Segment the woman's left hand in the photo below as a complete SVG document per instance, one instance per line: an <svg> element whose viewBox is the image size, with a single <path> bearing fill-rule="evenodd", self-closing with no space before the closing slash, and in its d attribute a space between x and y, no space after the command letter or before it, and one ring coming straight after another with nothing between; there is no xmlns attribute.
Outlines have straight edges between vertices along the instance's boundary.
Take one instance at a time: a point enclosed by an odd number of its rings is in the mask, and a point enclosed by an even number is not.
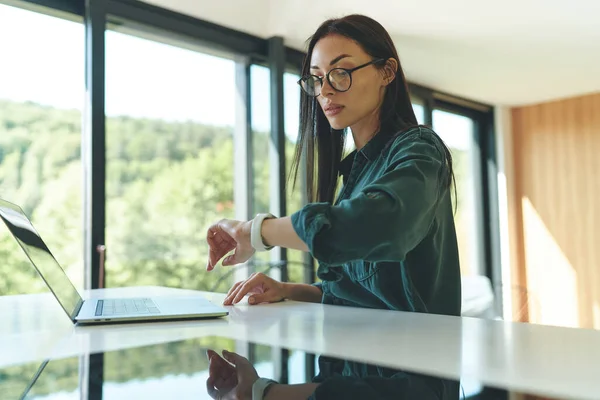
<svg viewBox="0 0 600 400"><path fill-rule="evenodd" d="M209 359L209 377L206 382L208 394L214 399L227 400L252 399L252 387L254 383L259 377L255 369L247 359L235 353L223 351L223 358L218 354L212 350L208 350L207 355Z"/></svg>
<svg viewBox="0 0 600 400"><path fill-rule="evenodd" d="M242 263L251 258L255 251L251 244L251 231L252 221L240 221L224 219L210 226L207 233L207 242L209 246L209 259L207 265L207 270L211 271L224 256L231 251L236 250L233 254L227 257L223 260L222 265L227 266Z"/></svg>

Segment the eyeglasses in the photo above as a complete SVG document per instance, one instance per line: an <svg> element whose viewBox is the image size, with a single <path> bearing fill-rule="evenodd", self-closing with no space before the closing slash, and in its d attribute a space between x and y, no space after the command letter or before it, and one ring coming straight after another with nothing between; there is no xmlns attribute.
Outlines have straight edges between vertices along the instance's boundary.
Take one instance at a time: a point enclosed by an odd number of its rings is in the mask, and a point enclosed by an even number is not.
<svg viewBox="0 0 600 400"><path fill-rule="evenodd" d="M338 92L344 92L349 90L352 84L352 72L356 71L367 66L384 61L386 60L382 58L383 59L376 59L369 62L350 69L342 68L334 68L327 72L326 78L331 87ZM306 94L313 97L316 97L320 95L323 84L323 77L312 75L308 75L303 77L297 82Z"/></svg>

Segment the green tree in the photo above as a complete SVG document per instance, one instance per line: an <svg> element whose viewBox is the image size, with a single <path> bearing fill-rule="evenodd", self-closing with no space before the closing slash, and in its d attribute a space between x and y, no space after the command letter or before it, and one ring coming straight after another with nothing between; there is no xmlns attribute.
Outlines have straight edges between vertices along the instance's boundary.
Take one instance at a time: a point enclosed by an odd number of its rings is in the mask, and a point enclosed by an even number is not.
<svg viewBox="0 0 600 400"><path fill-rule="evenodd" d="M218 284L217 291L227 291L233 282L231 276L219 283L232 269L222 267L209 274L204 271L208 253L205 236L208 225L221 218L233 218L235 214L233 199L233 133L230 127L208 126L191 122L169 122L157 120L119 117L107 119L106 185L107 201L106 227L107 231L107 286L156 285L207 290ZM62 110L30 103L19 103L0 100L0 197L21 205L61 265L81 289L83 279L83 231L82 210L81 115L77 110ZM170 373L190 373L206 368L201 348L233 348L230 342L189 342L128 350L106 354L107 380L120 382L163 376ZM48 290L4 225L0 223L0 295L44 292ZM78 359L51 361L35 390L40 395L62 390L71 391L78 387ZM259 141L255 153L255 200L259 211L269 210L269 167L267 134L258 132ZM38 366L32 365L0 370L0 393L19 395ZM292 194L288 190L288 211L293 212L300 208L300 194L298 190ZM290 267L292 279L301 280L302 268ZM290 259L300 261L301 255L290 252ZM286 154L291 155L292 143L286 142ZM266 349L259 357L271 357Z"/></svg>

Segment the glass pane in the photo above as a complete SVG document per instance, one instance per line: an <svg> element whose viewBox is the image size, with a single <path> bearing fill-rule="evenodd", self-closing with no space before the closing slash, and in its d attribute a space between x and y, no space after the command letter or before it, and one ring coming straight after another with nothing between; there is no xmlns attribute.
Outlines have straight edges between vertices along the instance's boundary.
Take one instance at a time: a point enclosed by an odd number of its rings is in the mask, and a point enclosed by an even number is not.
<svg viewBox="0 0 600 400"><path fill-rule="evenodd" d="M205 273L208 250L205 233L209 225L218 219L234 217L233 186L233 132L235 121L235 61L191 50L189 44L184 48L113 31L106 31L107 194L106 232L107 250L106 286L156 285L225 292L231 287L233 269L216 268L212 273Z"/></svg>
<svg viewBox="0 0 600 400"><path fill-rule="evenodd" d="M275 365L276 359L275 361L273 357L275 352L273 348L267 345L251 344L254 349L254 365L258 372L260 377L268 377L272 379L276 378L275 373L276 368Z"/></svg>
<svg viewBox="0 0 600 400"><path fill-rule="evenodd" d="M3 62L0 62L0 197L22 207L58 261L78 289L83 289L82 171L80 154L82 113L85 88L84 83L84 29L83 24L4 5L0 5L0 52ZM40 292L48 290L4 224L0 223L0 295Z"/></svg>
<svg viewBox="0 0 600 400"><path fill-rule="evenodd" d="M284 105L285 125L286 141L285 145L286 157L286 177L290 177L292 163L295 155L295 149L299 127L300 95L300 87L296 82L300 79L299 75L288 73L284 73ZM302 173L303 169L299 168L298 177L295 187L292 180L288 180L286 187L287 214L290 215L300 209L303 204L303 197L302 192L304 188ZM305 265L303 252L296 250L288 250L288 273L290 282L300 283L304 282L304 269L309 267L309 265Z"/></svg>
<svg viewBox="0 0 600 400"><path fill-rule="evenodd" d="M270 132L270 71L266 66L251 65L251 73L252 129L253 133L252 142L254 158L253 163L253 215L269 211L270 207ZM284 73L284 111L286 144L285 142L286 172L286 191L287 213L289 215L300 209L302 205L302 195L303 185L300 171L295 189L291 180L287 180L290 176L291 167L294 156L299 123L299 111L300 89L296 82L300 77L290 73ZM303 263L303 252L288 249L288 269L290 281L297 282L302 282L304 278L303 273L305 267ZM255 269L266 273L273 262L270 253L257 253L254 257Z"/></svg>
<svg viewBox="0 0 600 400"><path fill-rule="evenodd" d="M270 143L270 70L266 67L256 65L252 65L250 71L251 87L252 137L253 159L253 175L252 191L253 205L252 216L261 213L269 212L270 208L270 165L269 161ZM253 259L254 265L254 270L267 273L270 262L270 253L266 252L260 252L255 254Z"/></svg>
<svg viewBox="0 0 600 400"><path fill-rule="evenodd" d="M461 270L462 275L479 275L484 273L483 267L479 262L479 254L481 250L478 245L480 235L477 218L477 204L479 200L476 196L476 169L473 138L474 134L474 121L467 117L439 110L433 110L433 127L450 149L453 159L456 184L457 199L452 198L456 205L455 221L459 247Z"/></svg>
<svg viewBox="0 0 600 400"><path fill-rule="evenodd" d="M425 124L425 109L423 105L421 104L416 103L412 103L413 109L418 123L421 124Z"/></svg>
<svg viewBox="0 0 600 400"><path fill-rule="evenodd" d="M288 360L288 384L300 384L310 382L313 377L307 377L305 368L306 362L306 353L301 351L291 351L290 356Z"/></svg>

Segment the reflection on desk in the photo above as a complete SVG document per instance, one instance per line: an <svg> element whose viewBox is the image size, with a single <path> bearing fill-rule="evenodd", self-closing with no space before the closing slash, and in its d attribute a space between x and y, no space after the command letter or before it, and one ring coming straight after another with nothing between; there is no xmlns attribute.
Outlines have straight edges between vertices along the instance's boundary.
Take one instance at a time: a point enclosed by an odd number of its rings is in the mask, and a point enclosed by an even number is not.
<svg viewBox="0 0 600 400"><path fill-rule="evenodd" d="M206 381L208 377L208 360L206 354L206 349L212 349L220 353L224 349L235 350L235 340L219 337L200 338L107 352L83 357L92 360L89 364L80 362L81 357L72 357L0 369L0 391L3 399L18 399L23 394L26 399L62 400L81 399L86 390L83 386L87 383L81 377L90 376L89 398L100 398L104 400L139 399L210 399L206 389ZM274 379L274 367L271 357L273 348L264 346L257 346L257 359L253 361L259 376ZM309 382L312 377L304 377L301 364L304 359L304 353L292 350L289 362L290 383L300 383ZM402 399L406 398L424 400L429 397L410 395L402 384L392 385L388 384L386 391L378 387L379 399ZM435 382L444 382L448 389L454 384L458 390L458 383L424 375L409 374L410 378ZM469 398L469 393L462 388L459 398ZM359 378L347 372L350 382L358 382ZM385 367L371 365L372 370L385 371ZM438 397L445 399L459 399L458 391L455 396ZM339 386L341 391L348 387L348 380ZM403 377L396 379L401 383ZM346 396L342 398L360 398Z"/></svg>
<svg viewBox="0 0 600 400"><path fill-rule="evenodd" d="M600 331L564 328L470 318L344 307L288 301L272 304L253 306L242 304L229 308L230 316L216 320L89 327L74 327L56 302L42 295L0 297L0 320L8 322L0 325L0 369L50 359L54 360L181 341L197 338L220 337L247 343L252 343L376 364L391 368L455 380L461 379L466 392L478 385L559 398L597 399L600 392L600 382L597 377L600 366ZM197 296L200 292L156 287L98 289L89 296L126 297L173 295ZM220 305L224 294L200 293Z"/></svg>

